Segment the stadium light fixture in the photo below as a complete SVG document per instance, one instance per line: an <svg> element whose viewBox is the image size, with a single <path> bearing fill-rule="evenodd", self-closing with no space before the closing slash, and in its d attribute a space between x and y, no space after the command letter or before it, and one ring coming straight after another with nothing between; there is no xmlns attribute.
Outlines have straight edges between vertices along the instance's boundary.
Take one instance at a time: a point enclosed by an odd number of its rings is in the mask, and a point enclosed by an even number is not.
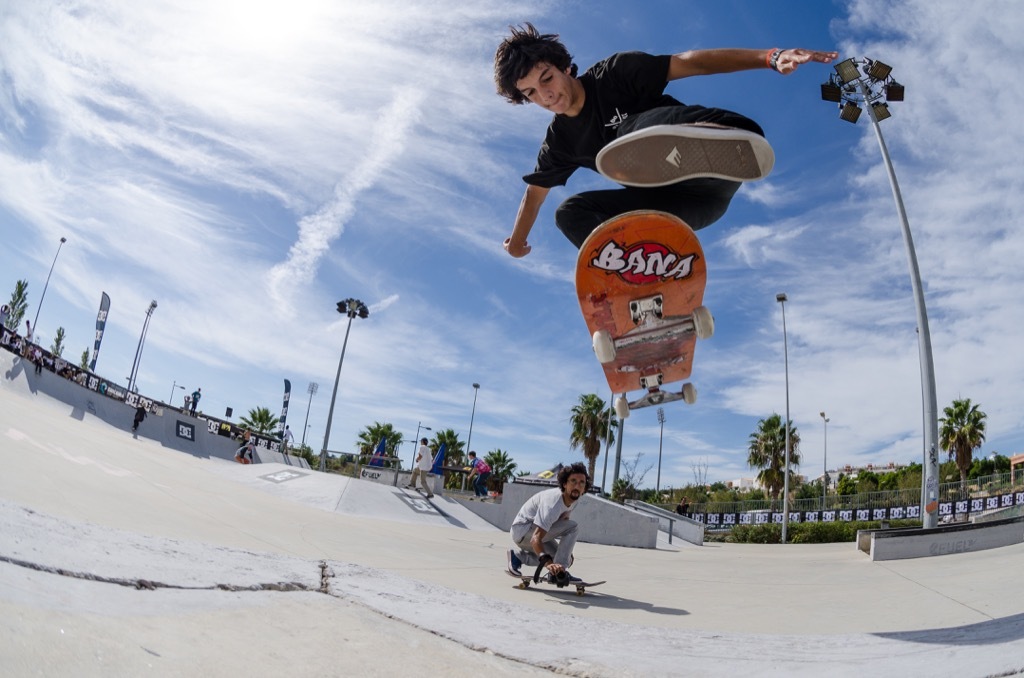
<svg viewBox="0 0 1024 678"><path fill-rule="evenodd" d="M862 104L868 109L871 123L876 135L895 201L907 254L915 307L922 389L923 431L923 466L920 515L924 528L936 528L938 521L938 420L936 386L929 326L922 282L912 236L896 175L878 122L891 117L888 102L904 101L905 87L892 79L892 67L882 62L865 58L859 60L851 58L835 66L836 74L822 87L823 97L826 85L840 86L840 119L855 123L859 117Z"/></svg>

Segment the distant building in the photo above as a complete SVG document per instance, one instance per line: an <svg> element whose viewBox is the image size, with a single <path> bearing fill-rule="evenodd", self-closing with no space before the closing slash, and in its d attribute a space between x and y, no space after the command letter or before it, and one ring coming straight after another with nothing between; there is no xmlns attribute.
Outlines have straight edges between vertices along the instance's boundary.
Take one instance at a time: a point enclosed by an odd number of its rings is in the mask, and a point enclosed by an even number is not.
<svg viewBox="0 0 1024 678"><path fill-rule="evenodd" d="M846 465L841 468L828 471L830 487L835 487L839 476L841 474L855 480L860 472L868 471L879 475L894 472L909 466L909 464L903 464L890 461L885 465L871 463L861 466ZM815 479L820 481L821 475Z"/></svg>

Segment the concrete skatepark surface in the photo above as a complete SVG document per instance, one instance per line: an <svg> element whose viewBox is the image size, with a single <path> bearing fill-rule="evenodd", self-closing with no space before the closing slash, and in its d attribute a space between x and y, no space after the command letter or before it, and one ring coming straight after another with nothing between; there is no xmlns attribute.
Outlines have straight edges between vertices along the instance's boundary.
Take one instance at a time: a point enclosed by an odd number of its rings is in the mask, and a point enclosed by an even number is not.
<svg viewBox="0 0 1024 678"><path fill-rule="evenodd" d="M174 451L130 433L130 407L120 428L34 389L32 380L58 377L19 369L12 354L0 350L0 664L4 676L208 675L387 676L573 675L578 676L732 675L822 676L1013 675L1024 671L1024 594L1018 581L1024 545L932 558L873 563L852 544L764 546L708 543L701 548L660 537L656 550L577 544L575 575L609 582L582 597L540 586L520 591L502 569L509 538L453 499L439 496L427 503L419 493L275 463L246 465Z"/></svg>

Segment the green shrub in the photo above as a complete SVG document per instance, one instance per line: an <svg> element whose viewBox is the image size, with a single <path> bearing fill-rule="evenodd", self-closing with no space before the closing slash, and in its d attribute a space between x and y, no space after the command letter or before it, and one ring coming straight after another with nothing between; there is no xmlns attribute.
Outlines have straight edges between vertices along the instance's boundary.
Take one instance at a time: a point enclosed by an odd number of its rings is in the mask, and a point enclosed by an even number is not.
<svg viewBox="0 0 1024 678"><path fill-rule="evenodd" d="M808 523L791 523L787 532L788 540L792 543L835 543L855 541L858 530L880 529L880 521L863 521L857 522ZM781 543L781 524L772 524L758 525L737 525L732 528L725 541L734 543L773 544ZM890 528L921 527L921 520L895 520L890 522Z"/></svg>
<svg viewBox="0 0 1024 678"><path fill-rule="evenodd" d="M733 527L730 533L730 538L726 540L737 543L774 544L781 543L781 524L762 524L760 525L738 525Z"/></svg>

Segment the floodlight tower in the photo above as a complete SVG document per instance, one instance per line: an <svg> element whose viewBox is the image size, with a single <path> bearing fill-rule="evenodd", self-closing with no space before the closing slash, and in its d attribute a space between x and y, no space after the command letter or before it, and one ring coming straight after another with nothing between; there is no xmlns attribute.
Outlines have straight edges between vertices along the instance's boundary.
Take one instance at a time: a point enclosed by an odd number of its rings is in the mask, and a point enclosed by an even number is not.
<svg viewBox="0 0 1024 678"><path fill-rule="evenodd" d="M348 339L353 319L357 317L365 319L369 314L368 307L362 302L356 299L350 298L337 302L337 312L348 316L348 322L336 376L321 453L319 465L319 471L326 471L326 459L338 387Z"/></svg>
<svg viewBox="0 0 1024 678"><path fill-rule="evenodd" d="M835 65L835 73L821 87L821 99L839 104L841 119L855 124L862 113L861 104L866 108L878 141L891 186L901 224L903 237L907 252L911 281L916 308L923 407L923 469L921 499L921 516L925 529L937 526L938 492L938 424L935 376L926 306L918 263L908 220L896 176L880 127L879 122L892 116L887 103L904 101L905 88L891 77L892 67L882 62L866 58L851 58Z"/></svg>

